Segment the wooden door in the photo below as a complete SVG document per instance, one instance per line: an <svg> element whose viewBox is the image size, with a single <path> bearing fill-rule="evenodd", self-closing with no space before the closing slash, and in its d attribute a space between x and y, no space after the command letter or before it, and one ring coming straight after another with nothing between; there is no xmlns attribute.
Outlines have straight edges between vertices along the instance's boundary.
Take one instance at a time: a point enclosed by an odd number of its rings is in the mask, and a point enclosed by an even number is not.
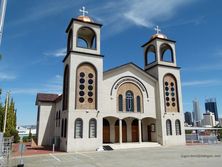
<svg viewBox="0 0 222 167"><path fill-rule="evenodd" d="M152 141L151 134L151 126L149 125L148 124L147 128L148 142L151 142Z"/></svg>
<svg viewBox="0 0 222 167"><path fill-rule="evenodd" d="M138 142L139 140L139 136L138 125L132 125L132 142Z"/></svg>
<svg viewBox="0 0 222 167"><path fill-rule="evenodd" d="M104 126L103 129L103 143L110 143L110 126Z"/></svg>
<svg viewBox="0 0 222 167"><path fill-rule="evenodd" d="M122 142L127 142L127 126L122 126Z"/></svg>
<svg viewBox="0 0 222 167"><path fill-rule="evenodd" d="M115 126L115 142L118 143L119 141L119 126Z"/></svg>

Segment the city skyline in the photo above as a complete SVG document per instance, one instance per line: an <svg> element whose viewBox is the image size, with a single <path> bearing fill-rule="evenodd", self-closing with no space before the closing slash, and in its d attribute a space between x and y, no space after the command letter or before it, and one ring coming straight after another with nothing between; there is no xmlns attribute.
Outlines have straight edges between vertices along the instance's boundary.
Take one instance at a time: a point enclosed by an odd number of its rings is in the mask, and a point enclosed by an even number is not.
<svg viewBox="0 0 222 167"><path fill-rule="evenodd" d="M15 101L18 115L18 124L35 124L37 116L35 102L37 92L54 93L62 93L63 68L62 63L66 49L66 37L65 30L67 25L71 18L80 15L79 9L84 5L90 16L98 22L104 25L102 29L101 38L102 44L101 49L101 53L105 55L104 60L104 71L130 61L144 68L143 50L140 46L149 39L155 33L154 28L158 24L164 34L170 39L177 41L176 49L177 57L177 63L181 68L181 73L183 100L183 111L192 111L192 100L198 97L200 105L200 111L203 112L205 99L212 97L217 98L219 118L222 116L221 106L222 98L220 93L222 89L221 71L222 53L222 44L218 37L222 35L221 31L222 27L218 20L222 15L220 8L222 2L218 1L213 2L196 0L180 1L175 0L168 2L161 0L140 1L134 0L131 2L124 0L120 2L112 1L107 1L99 2L87 0L83 2L79 0L63 0L65 1L56 0L50 1L36 0L31 1L25 0L21 2L15 1L8 1L6 12L3 37L0 52L3 56L0 62L0 87L3 91L2 98L3 102L6 92L10 90Z"/></svg>

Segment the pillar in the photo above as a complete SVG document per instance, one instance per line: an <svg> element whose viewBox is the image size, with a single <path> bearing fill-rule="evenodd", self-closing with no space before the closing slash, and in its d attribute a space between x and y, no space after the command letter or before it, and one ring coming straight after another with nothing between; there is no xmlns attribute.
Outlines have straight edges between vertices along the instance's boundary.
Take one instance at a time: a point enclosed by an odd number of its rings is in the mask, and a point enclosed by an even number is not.
<svg viewBox="0 0 222 167"><path fill-rule="evenodd" d="M143 142L142 141L142 137L141 128L141 119L138 119L138 124L139 128L138 126L139 130L139 143Z"/></svg>
<svg viewBox="0 0 222 167"><path fill-rule="evenodd" d="M119 119L119 143L122 144L122 121L123 120Z"/></svg>

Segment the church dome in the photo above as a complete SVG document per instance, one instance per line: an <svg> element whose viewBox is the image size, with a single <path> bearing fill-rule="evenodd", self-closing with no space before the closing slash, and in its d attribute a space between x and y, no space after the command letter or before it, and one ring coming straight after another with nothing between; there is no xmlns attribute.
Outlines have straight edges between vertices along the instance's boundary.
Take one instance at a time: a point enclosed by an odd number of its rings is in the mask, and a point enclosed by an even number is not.
<svg viewBox="0 0 222 167"><path fill-rule="evenodd" d="M153 35L152 34L151 39L157 38L166 39L167 39L167 36L161 33L157 33Z"/></svg>
<svg viewBox="0 0 222 167"><path fill-rule="evenodd" d="M82 16L78 16L77 19L85 22L94 22L90 17L81 15Z"/></svg>

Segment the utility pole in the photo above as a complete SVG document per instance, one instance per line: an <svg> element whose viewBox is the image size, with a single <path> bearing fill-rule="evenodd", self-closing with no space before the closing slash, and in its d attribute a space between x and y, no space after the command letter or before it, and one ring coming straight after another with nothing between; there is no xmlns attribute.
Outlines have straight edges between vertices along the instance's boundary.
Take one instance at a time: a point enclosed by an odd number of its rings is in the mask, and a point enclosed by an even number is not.
<svg viewBox="0 0 222 167"><path fill-rule="evenodd" d="M4 23L6 8L7 0L1 0L0 13L0 47L1 45L2 38L3 32Z"/></svg>
<svg viewBox="0 0 222 167"><path fill-rule="evenodd" d="M5 133L6 127L7 117L8 107L8 103L10 94L9 90L6 95L6 102L5 106L6 104L5 109L5 113L4 122L3 133Z"/></svg>

